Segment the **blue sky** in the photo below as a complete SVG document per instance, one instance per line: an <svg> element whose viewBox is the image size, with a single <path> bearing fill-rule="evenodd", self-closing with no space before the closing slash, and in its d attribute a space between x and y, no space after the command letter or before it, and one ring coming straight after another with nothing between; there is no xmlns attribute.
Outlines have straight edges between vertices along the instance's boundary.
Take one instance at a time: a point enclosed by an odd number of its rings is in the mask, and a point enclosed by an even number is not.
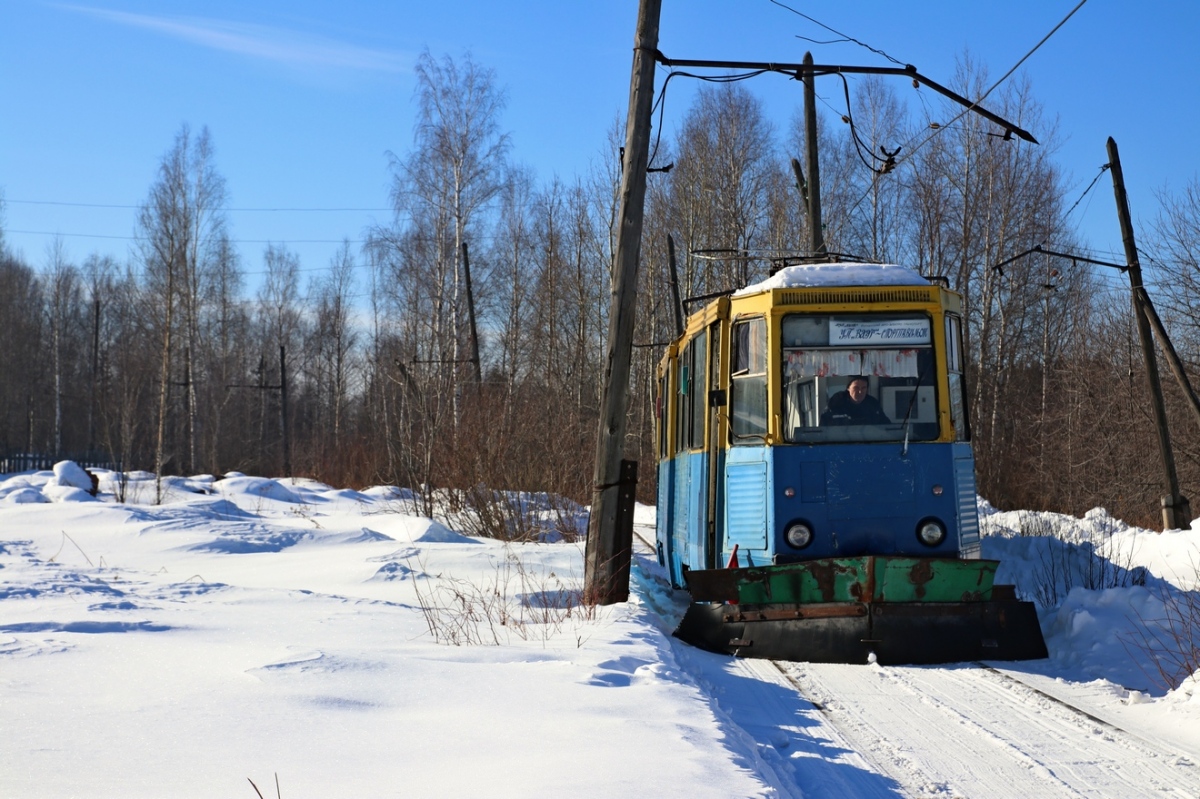
<svg viewBox="0 0 1200 799"><path fill-rule="evenodd" d="M7 244L36 266L44 265L55 232L76 263L93 251L127 259L136 214L180 125L209 128L229 191L230 220L248 271L260 270L265 242L285 243L300 255L305 270L323 270L344 237L357 241L367 226L388 219L388 151L403 154L412 142L414 63L421 50L458 57L466 52L495 71L510 100L501 125L512 135L513 157L533 167L541 180L583 173L599 157L607 130L626 106L637 0L528 0L524 2L328 0L77 0L0 0L0 179ZM1148 222L1157 210L1156 190L1180 188L1200 171L1200 149L1195 144L1194 84L1200 73L1200 4L1180 0L1138 4L1090 0L1022 68L1047 116L1058 119L1061 142L1056 158L1071 177L1073 201L1106 161L1105 138L1118 141L1135 219ZM786 4L949 85L965 50L999 79L1079 3L1075 0L1013 0L1003 3L937 0L905 5L874 0L785 0ZM817 44L797 37L828 41L836 36L770 0L663 0L659 49L673 58L797 61L810 49L819 63L889 65L883 58L853 44ZM1073 215L1085 240L1097 250L1116 253L1122 248L1107 174ZM779 125L786 124L801 102L798 84L767 75L750 83ZM673 82L665 127L671 133L693 87ZM829 79L817 87L835 108L841 104L840 85ZM354 209L287 211L237 209Z"/></svg>

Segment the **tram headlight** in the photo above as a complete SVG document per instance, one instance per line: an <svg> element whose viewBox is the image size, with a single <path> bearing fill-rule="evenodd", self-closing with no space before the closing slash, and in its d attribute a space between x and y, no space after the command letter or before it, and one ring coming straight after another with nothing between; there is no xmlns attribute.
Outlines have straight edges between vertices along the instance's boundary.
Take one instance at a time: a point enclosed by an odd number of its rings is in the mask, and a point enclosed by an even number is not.
<svg viewBox="0 0 1200 799"><path fill-rule="evenodd" d="M935 519L928 519L921 522L917 529L917 536L921 543L930 547L935 547L941 544L946 538L946 532L944 527L940 522Z"/></svg>
<svg viewBox="0 0 1200 799"><path fill-rule="evenodd" d="M787 527L785 534L785 538L788 545L795 549L802 549L808 546L813 540L813 533L810 527L806 524L802 522L794 522Z"/></svg>

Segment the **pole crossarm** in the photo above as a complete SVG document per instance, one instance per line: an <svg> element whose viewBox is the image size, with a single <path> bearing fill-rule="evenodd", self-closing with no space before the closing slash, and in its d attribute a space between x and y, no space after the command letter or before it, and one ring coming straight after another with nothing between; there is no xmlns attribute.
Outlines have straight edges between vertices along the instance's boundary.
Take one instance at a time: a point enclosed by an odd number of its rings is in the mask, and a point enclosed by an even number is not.
<svg viewBox="0 0 1200 799"><path fill-rule="evenodd" d="M1037 253L1068 259L1074 262L1080 262L1119 269L1122 273L1129 269L1129 265L1097 260L1076 254L1059 252L1047 249L1040 245L1035 246L994 265L992 269L1003 273L1003 267L1029 255Z"/></svg>
<svg viewBox="0 0 1200 799"><path fill-rule="evenodd" d="M998 125L1006 131L1005 138L1014 135L1021 139L1036 144L1037 140L1032 134L936 82L920 74L912 64L902 67L885 67L763 62L720 61L688 59L672 59L656 50L656 59L666 67L726 69L768 71L788 75L797 81L809 76L820 76L840 74L889 75L902 76L911 79L950 99Z"/></svg>

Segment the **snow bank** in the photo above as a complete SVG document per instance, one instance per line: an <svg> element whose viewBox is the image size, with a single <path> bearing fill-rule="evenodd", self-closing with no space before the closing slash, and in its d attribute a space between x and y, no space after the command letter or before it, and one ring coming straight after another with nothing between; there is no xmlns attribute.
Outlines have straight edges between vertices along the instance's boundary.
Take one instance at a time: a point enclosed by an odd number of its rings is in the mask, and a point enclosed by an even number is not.
<svg viewBox="0 0 1200 799"><path fill-rule="evenodd" d="M1188 636L1200 636L1200 599L1197 595L1200 530L1158 532L1129 526L1098 507L1079 518L1057 513L1021 511L1001 512L981 501L982 557L1000 560L996 582L1015 584L1021 597L1036 602L1054 670L1062 678L1084 682L1102 678L1121 688L1162 696L1200 667Z"/></svg>
<svg viewBox="0 0 1200 799"><path fill-rule="evenodd" d="M63 461L54 465L53 469L54 477L46 484L67 487L72 487L88 491L92 490L93 484L91 475L73 461Z"/></svg>
<svg viewBox="0 0 1200 799"><path fill-rule="evenodd" d="M12 505L49 502L84 502L93 501L93 476L73 461L63 461L54 465L52 471L40 471L12 476L0 482L0 505Z"/></svg>

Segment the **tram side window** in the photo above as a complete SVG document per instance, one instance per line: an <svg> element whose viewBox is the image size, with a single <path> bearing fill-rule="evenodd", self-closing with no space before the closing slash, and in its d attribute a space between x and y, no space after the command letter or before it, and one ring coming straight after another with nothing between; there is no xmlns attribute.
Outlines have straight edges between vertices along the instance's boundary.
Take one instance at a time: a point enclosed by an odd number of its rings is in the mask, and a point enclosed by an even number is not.
<svg viewBox="0 0 1200 799"><path fill-rule="evenodd" d="M687 403L690 395L691 371L690 365L691 353L690 343L681 352L676 365L677 370L676 393L674 397L675 410L674 417L674 448L676 453L686 450L685 431L688 427Z"/></svg>
<svg viewBox="0 0 1200 799"><path fill-rule="evenodd" d="M667 427L668 417L666 404L667 400L667 391L669 383L669 369L659 378L658 389L655 406L658 450L658 456L660 460L666 458L668 454L667 447L668 438L667 433Z"/></svg>
<svg viewBox="0 0 1200 799"><path fill-rule="evenodd" d="M678 392L676 396L676 452L703 447L706 397L706 333L702 332L686 345L679 359Z"/></svg>
<svg viewBox="0 0 1200 799"><path fill-rule="evenodd" d="M945 320L946 328L946 346L951 414L956 433L957 440L964 441L970 440L970 430L966 398L966 388L962 350L961 320L957 317L947 316Z"/></svg>
<svg viewBox="0 0 1200 799"><path fill-rule="evenodd" d="M731 384L730 410L731 414L731 433L735 444L761 443L761 437L767 433L767 393L766 320L761 317L735 323L732 329Z"/></svg>
<svg viewBox="0 0 1200 799"><path fill-rule="evenodd" d="M704 434L708 388L707 373L707 331L703 331L693 340L692 353L693 360L692 369L692 390L690 398L691 419L688 444L689 448L696 448L704 446Z"/></svg>

